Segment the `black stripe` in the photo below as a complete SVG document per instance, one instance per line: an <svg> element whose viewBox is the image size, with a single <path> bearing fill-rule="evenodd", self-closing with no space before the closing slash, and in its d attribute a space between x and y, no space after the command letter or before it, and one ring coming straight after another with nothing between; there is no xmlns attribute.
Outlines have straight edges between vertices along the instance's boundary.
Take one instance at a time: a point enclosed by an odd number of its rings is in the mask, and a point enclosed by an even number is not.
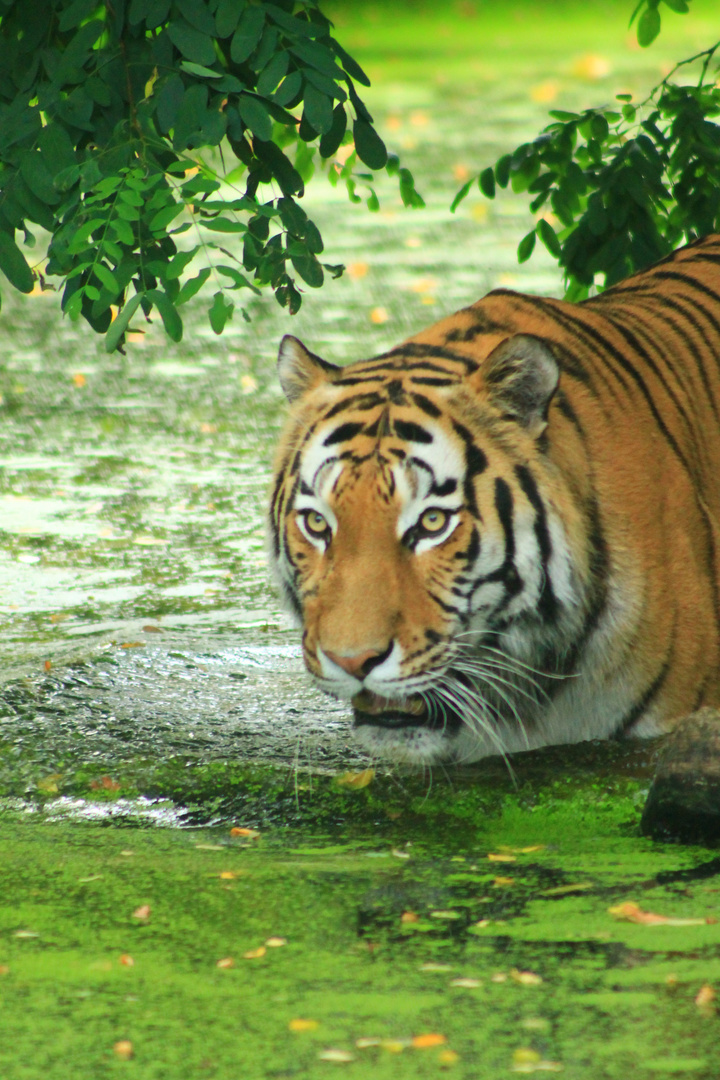
<svg viewBox="0 0 720 1080"><path fill-rule="evenodd" d="M343 442L348 441L358 435L363 430L364 424L349 422L339 426L324 439L323 445L328 446Z"/></svg>
<svg viewBox="0 0 720 1080"><path fill-rule="evenodd" d="M558 602L553 589L549 569L549 562L552 552L552 545L547 523L545 508L539 493L535 480L526 465L516 465L515 471L522 490L535 512L534 529L540 553L542 570L542 583L538 606L543 621L553 621L557 618Z"/></svg>
<svg viewBox="0 0 720 1080"><path fill-rule="evenodd" d="M455 553L454 558L464 560L470 566L474 564L480 554L481 545L479 532L477 528L473 526L469 543L466 549Z"/></svg>
<svg viewBox="0 0 720 1080"><path fill-rule="evenodd" d="M341 412L349 409L353 409L357 411L368 411L378 405L383 403L385 399L378 392L361 394L354 394L338 402L329 409L324 415L323 419L327 420L332 418Z"/></svg>
<svg viewBox="0 0 720 1080"><path fill-rule="evenodd" d="M419 443L428 444L433 442L433 435L420 425L410 421L395 419L393 423L394 430L397 436L408 441Z"/></svg>
<svg viewBox="0 0 720 1080"><path fill-rule="evenodd" d="M622 737L642 715L656 697L664 685L671 666L672 652L671 646L671 654L665 662L654 680L639 699L631 708L618 726L614 734L616 738Z"/></svg>
<svg viewBox="0 0 720 1080"><path fill-rule="evenodd" d="M433 481L429 493L439 497L443 497L452 494L457 489L457 481L453 478L449 478L439 484Z"/></svg>
<svg viewBox="0 0 720 1080"><path fill-rule="evenodd" d="M437 359L445 359L460 364L469 372L477 370L478 364L466 356L439 345L414 342L407 342L381 355L378 359L388 359L396 357L411 357L416 359L430 357Z"/></svg>
<svg viewBox="0 0 720 1080"><path fill-rule="evenodd" d="M464 497L466 505L477 518L481 516L478 509L474 485L474 477L484 471L487 467L487 459L481 448L477 446L474 438L468 428L453 419L453 428L458 436L463 440L465 451L465 464Z"/></svg>
<svg viewBox="0 0 720 1080"><path fill-rule="evenodd" d="M422 411L434 418L440 417L442 414L441 409L436 406L433 402L424 395L417 393L411 393L412 402Z"/></svg>
<svg viewBox="0 0 720 1080"><path fill-rule="evenodd" d="M436 377L410 376L410 382L414 384L425 385L436 387L444 387L454 385L458 382L458 379Z"/></svg>

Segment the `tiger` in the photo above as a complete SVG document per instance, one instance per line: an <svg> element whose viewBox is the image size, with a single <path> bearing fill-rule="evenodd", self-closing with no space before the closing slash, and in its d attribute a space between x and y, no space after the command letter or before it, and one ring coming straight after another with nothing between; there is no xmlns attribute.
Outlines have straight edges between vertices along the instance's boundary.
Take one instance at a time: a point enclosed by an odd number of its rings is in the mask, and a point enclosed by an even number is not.
<svg viewBox="0 0 720 1080"><path fill-rule="evenodd" d="M279 345L278 378L291 405L275 461L269 516L270 559L284 599L302 627L303 662L320 689L351 704L355 737L372 757L413 765L473 762L485 757L589 740L659 735L702 706L720 703L720 234L681 247L656 264L577 304L500 288L378 356L336 367L288 334Z"/></svg>

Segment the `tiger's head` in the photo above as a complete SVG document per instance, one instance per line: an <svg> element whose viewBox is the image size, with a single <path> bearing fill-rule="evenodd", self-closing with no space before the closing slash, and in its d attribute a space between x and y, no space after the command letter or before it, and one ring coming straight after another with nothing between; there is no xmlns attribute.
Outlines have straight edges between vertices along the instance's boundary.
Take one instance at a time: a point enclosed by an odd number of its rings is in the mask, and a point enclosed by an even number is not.
<svg viewBox="0 0 720 1080"><path fill-rule="evenodd" d="M411 342L378 358L338 368L311 354L296 338L285 336L280 347L279 376L292 408L278 454L270 514L271 556L285 598L302 625L304 663L322 690L353 703L356 734L371 753L407 762L461 761L525 747L537 697L536 679L527 672L550 647L567 613L576 607L576 585L568 549L567 525L558 509L566 494L544 447L549 407L558 384L559 368L549 347L537 338L521 334L499 344L480 365L461 356L449 359Z"/></svg>

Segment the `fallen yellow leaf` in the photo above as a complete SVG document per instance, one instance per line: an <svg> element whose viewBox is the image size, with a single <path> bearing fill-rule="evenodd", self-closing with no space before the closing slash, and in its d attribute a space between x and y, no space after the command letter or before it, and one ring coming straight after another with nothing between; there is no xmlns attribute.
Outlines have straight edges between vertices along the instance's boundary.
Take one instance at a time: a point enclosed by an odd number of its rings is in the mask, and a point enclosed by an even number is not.
<svg viewBox="0 0 720 1080"><path fill-rule="evenodd" d="M349 1051L336 1048L329 1048L318 1053L319 1060L329 1061L337 1063L348 1063L355 1060L354 1055Z"/></svg>
<svg viewBox="0 0 720 1080"><path fill-rule="evenodd" d="M288 1026L289 1030L299 1033L317 1030L319 1023L316 1019L300 1018L295 1018L290 1020Z"/></svg>
<svg viewBox="0 0 720 1080"><path fill-rule="evenodd" d="M446 1035L438 1033L425 1033L413 1037L410 1044L416 1049L426 1049L444 1045L447 1041Z"/></svg>
<svg viewBox="0 0 720 1080"><path fill-rule="evenodd" d="M540 985L543 981L541 976L529 971L523 971L513 968L510 972L510 977L516 982L522 985Z"/></svg>
<svg viewBox="0 0 720 1080"><path fill-rule="evenodd" d="M340 786L348 788L352 790L359 790L368 786L373 780L375 776L375 771L372 767L358 772L345 772L336 778L336 783Z"/></svg>
<svg viewBox="0 0 720 1080"><path fill-rule="evenodd" d="M236 837L256 838L261 834L256 830L251 828L237 827L232 827L229 836Z"/></svg>
<svg viewBox="0 0 720 1080"><path fill-rule="evenodd" d="M388 321L389 317L387 309L383 307L375 307L370 312L369 318L372 323L377 324L382 324Z"/></svg>
<svg viewBox="0 0 720 1080"><path fill-rule="evenodd" d="M679 926L704 925L708 923L707 918L678 918L668 917L645 911L633 902L627 902L608 909L608 913L618 919L644 925L662 925Z"/></svg>
<svg viewBox="0 0 720 1080"><path fill-rule="evenodd" d="M133 1055L133 1044L128 1040L119 1040L114 1044L113 1049L114 1052L117 1057L123 1060L129 1060Z"/></svg>
<svg viewBox="0 0 720 1080"><path fill-rule="evenodd" d="M266 948L264 945L255 949L249 950L243 954L243 959L255 959L263 957L266 953Z"/></svg>

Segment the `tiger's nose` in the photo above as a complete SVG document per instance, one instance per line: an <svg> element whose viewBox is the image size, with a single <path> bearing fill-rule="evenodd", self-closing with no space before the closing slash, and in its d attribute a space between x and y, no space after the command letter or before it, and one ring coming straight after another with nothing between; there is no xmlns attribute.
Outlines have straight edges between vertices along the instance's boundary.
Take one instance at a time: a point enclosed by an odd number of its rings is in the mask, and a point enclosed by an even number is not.
<svg viewBox="0 0 720 1080"><path fill-rule="evenodd" d="M389 656L393 646L392 641L384 650L369 649L354 655L344 656L328 650L323 650L328 659L348 673L357 678L363 678L369 674L372 669L380 664Z"/></svg>

